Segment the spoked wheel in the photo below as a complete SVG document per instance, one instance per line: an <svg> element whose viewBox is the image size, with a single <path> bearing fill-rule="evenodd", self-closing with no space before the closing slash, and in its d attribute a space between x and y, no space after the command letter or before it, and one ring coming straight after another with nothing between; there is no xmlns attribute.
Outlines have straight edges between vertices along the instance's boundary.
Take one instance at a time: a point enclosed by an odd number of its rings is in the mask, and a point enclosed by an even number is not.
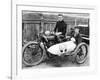
<svg viewBox="0 0 100 80"><path fill-rule="evenodd" d="M88 52L88 48L87 44L83 43L79 44L79 45L77 49L76 54L76 55L75 59L78 64L80 64L84 63L87 58Z"/></svg>
<svg viewBox="0 0 100 80"><path fill-rule="evenodd" d="M23 48L23 54L22 58L23 56L22 60L23 58L23 63L29 66L33 66L38 64L43 61L44 56L43 51L43 50L40 45L36 42L28 42Z"/></svg>

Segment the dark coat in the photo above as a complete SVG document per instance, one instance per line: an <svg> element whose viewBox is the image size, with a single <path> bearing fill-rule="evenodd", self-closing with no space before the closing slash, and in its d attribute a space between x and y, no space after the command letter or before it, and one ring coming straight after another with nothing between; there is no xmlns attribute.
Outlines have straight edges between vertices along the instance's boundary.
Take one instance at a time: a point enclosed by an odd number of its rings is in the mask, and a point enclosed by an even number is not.
<svg viewBox="0 0 100 80"><path fill-rule="evenodd" d="M80 34L78 34L75 36L74 37L76 41L76 43L77 45L82 42L82 36L81 38Z"/></svg>
<svg viewBox="0 0 100 80"><path fill-rule="evenodd" d="M58 21L56 24L54 31L55 33L58 29L58 32L62 32L62 35L65 35L66 34L67 24L62 20L63 21Z"/></svg>

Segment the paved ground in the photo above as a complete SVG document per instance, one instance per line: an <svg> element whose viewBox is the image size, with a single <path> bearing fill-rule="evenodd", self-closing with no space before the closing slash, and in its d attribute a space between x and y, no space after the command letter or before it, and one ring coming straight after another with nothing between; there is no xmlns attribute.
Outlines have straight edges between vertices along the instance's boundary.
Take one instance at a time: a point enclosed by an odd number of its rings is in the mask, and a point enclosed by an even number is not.
<svg viewBox="0 0 100 80"><path fill-rule="evenodd" d="M89 56L83 64L78 64L72 61L72 57L68 57L66 56L64 57L57 57L52 59L46 60L38 65L30 67L28 67L24 65L23 64L23 68L46 68L59 67L74 67L87 66L89 65Z"/></svg>

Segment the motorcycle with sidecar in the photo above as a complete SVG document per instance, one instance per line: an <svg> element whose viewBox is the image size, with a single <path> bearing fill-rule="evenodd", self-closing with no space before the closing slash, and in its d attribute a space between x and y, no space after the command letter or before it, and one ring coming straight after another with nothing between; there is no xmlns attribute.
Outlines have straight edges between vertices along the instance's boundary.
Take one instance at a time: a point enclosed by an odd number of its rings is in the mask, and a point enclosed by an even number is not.
<svg viewBox="0 0 100 80"><path fill-rule="evenodd" d="M61 33L57 32L59 33L55 33L47 31L48 32L43 33L39 33L37 36L37 40L33 41L30 41L24 44L22 52L22 60L24 64L30 66L34 66L39 64L43 61L47 59L51 59L49 58L54 54L50 55L52 54L48 52L48 48L49 48L54 45L64 42L68 41L69 40L71 39L65 36L62 36ZM74 56L74 59L76 63L81 64L85 62L87 58L88 52L88 45L84 42L82 42L77 45L76 46L73 52L72 50L71 52L67 54L66 52L67 56Z"/></svg>

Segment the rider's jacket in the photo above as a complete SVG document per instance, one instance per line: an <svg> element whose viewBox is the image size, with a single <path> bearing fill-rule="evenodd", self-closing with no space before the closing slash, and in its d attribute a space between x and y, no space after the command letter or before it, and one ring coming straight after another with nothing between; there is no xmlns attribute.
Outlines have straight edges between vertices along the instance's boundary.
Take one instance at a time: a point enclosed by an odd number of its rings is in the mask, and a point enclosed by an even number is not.
<svg viewBox="0 0 100 80"><path fill-rule="evenodd" d="M58 21L56 24L54 31L55 33L58 29L58 32L62 32L62 35L65 35L66 34L67 24L62 20L63 21Z"/></svg>

